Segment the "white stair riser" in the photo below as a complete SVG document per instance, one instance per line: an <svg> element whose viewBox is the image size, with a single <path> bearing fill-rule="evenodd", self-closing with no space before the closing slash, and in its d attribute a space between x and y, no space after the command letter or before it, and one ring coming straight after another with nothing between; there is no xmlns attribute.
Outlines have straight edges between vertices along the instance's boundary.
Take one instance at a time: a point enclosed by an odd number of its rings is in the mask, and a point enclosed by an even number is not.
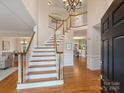
<svg viewBox="0 0 124 93"><path fill-rule="evenodd" d="M56 70L56 67L44 67L40 68L29 68L29 72L33 72L42 71L49 71Z"/></svg>
<svg viewBox="0 0 124 93"><path fill-rule="evenodd" d="M63 37L65 36L63 35L57 34L59 35L56 36ZM50 39L54 39L54 37L50 37Z"/></svg>
<svg viewBox="0 0 124 93"><path fill-rule="evenodd" d="M55 49L34 49L34 51L55 51Z"/></svg>
<svg viewBox="0 0 124 93"><path fill-rule="evenodd" d="M64 81L62 80L55 80L57 81L53 81L43 82L33 83L21 84L17 84L17 89L25 89L32 88L45 87L56 86L65 84L64 83Z"/></svg>
<svg viewBox="0 0 124 93"><path fill-rule="evenodd" d="M30 62L30 64L31 66L36 65L55 65L56 64L56 60L55 62L51 61L52 62Z"/></svg>
<svg viewBox="0 0 124 93"><path fill-rule="evenodd" d="M53 48L54 50L54 47L50 47L43 46L39 47L40 49L49 48ZM38 47L33 47L36 48Z"/></svg>
<svg viewBox="0 0 124 93"><path fill-rule="evenodd" d="M54 40L50 40L45 43L46 44L54 44ZM58 43L63 40L57 40L57 44Z"/></svg>
<svg viewBox="0 0 124 93"><path fill-rule="evenodd" d="M44 44L54 44L54 42L47 42Z"/></svg>
<svg viewBox="0 0 124 93"><path fill-rule="evenodd" d="M57 37L56 40L65 39L62 37ZM51 40L55 40L52 38L48 39Z"/></svg>
<svg viewBox="0 0 124 93"><path fill-rule="evenodd" d="M55 43L45 43L45 45L50 44L48 45L53 45ZM57 44L60 44L58 41ZM54 49L54 51L55 51L55 50Z"/></svg>
<svg viewBox="0 0 124 93"><path fill-rule="evenodd" d="M53 73L51 74L44 74L32 75L28 75L28 79L37 79L50 78L57 78L57 73Z"/></svg>
<svg viewBox="0 0 124 93"><path fill-rule="evenodd" d="M54 45L47 45L47 44L44 46L49 46L54 47Z"/></svg>
<svg viewBox="0 0 124 93"><path fill-rule="evenodd" d="M38 52L40 53L36 52L33 52L32 55L55 55L55 52Z"/></svg>
<svg viewBox="0 0 124 93"><path fill-rule="evenodd" d="M45 46L55 46L52 44L45 44Z"/></svg>
<svg viewBox="0 0 124 93"><path fill-rule="evenodd" d="M57 58L55 57L31 57L30 61L31 60L55 60Z"/></svg>

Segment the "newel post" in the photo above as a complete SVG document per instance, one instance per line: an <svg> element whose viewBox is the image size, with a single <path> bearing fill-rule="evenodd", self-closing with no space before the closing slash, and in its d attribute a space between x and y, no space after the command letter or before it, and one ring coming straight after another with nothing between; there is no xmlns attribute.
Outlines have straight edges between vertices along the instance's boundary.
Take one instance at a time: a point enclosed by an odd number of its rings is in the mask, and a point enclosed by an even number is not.
<svg viewBox="0 0 124 93"><path fill-rule="evenodd" d="M18 53L18 83L21 84L22 82L22 54L20 53Z"/></svg>

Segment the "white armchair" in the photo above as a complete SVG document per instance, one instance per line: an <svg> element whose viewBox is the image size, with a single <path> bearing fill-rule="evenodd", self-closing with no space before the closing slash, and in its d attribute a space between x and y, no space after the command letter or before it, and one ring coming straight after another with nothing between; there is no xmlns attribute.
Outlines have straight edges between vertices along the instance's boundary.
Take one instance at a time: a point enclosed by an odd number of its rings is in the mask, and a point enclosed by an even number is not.
<svg viewBox="0 0 124 93"><path fill-rule="evenodd" d="M1 54L0 55L0 69L4 69L8 68L12 66L13 56L11 52L5 52Z"/></svg>

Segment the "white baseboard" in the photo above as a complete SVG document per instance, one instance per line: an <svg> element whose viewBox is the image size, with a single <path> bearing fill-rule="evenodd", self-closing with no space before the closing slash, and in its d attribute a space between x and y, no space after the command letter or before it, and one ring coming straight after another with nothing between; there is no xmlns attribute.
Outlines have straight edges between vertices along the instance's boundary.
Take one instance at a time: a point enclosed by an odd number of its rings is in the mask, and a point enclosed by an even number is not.
<svg viewBox="0 0 124 93"><path fill-rule="evenodd" d="M64 83L64 81L62 80L55 80L57 81L52 81L44 82L32 83L18 84L17 85L17 89L28 89L32 88L45 87L56 86L65 84Z"/></svg>
<svg viewBox="0 0 124 93"><path fill-rule="evenodd" d="M74 66L74 61L73 54L64 54L64 66Z"/></svg>
<svg viewBox="0 0 124 93"><path fill-rule="evenodd" d="M100 70L101 68L101 57L98 55L88 55L87 58L87 68L91 70Z"/></svg>
<svg viewBox="0 0 124 93"><path fill-rule="evenodd" d="M67 64L64 64L65 67L68 66L66 67L71 66L73 67L75 65L71 63L69 64L65 63Z"/></svg>

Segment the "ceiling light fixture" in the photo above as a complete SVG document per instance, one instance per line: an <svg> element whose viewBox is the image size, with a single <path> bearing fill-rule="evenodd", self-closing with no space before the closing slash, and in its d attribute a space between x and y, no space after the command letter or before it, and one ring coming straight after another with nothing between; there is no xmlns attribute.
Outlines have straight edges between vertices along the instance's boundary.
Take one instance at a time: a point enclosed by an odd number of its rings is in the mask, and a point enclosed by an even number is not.
<svg viewBox="0 0 124 93"><path fill-rule="evenodd" d="M52 1L50 0L48 0L48 6L51 6L52 5Z"/></svg>
<svg viewBox="0 0 124 93"><path fill-rule="evenodd" d="M70 12L71 11L75 12L77 10L75 9L80 9L82 5L82 0L63 0L64 6L65 9L66 7L66 10Z"/></svg>

